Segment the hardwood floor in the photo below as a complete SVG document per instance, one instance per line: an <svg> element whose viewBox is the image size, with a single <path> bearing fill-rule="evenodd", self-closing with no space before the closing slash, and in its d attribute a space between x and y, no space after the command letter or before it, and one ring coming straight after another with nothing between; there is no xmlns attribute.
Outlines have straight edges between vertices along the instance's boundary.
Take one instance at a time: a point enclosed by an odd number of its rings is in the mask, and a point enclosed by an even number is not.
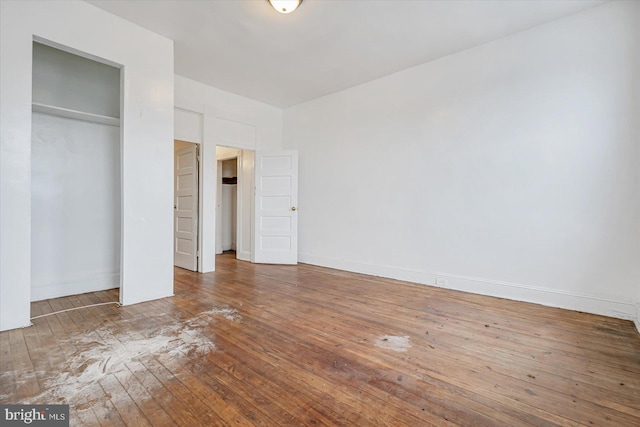
<svg viewBox="0 0 640 427"><path fill-rule="evenodd" d="M132 426L301 425L399 426L446 425L546 426L559 425L640 426L640 337L631 322L304 265L292 266L252 265L223 254L217 261L218 272L203 275L176 268L175 297L129 306L101 305L34 319L32 327L0 333L0 403L70 403L72 425ZM117 289L32 303L32 316L90 304L117 300Z"/></svg>

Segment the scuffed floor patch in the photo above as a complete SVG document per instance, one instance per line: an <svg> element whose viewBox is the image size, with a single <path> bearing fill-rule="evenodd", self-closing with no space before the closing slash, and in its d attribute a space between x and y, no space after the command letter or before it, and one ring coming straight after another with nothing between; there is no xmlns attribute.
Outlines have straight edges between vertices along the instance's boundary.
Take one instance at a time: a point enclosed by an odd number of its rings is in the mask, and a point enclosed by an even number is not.
<svg viewBox="0 0 640 427"><path fill-rule="evenodd" d="M61 366L52 367L54 374L47 377L43 384L45 391L39 394L23 400L19 403L66 403L76 410L85 410L96 404L104 403L111 397L107 392L98 398L89 398L86 394L86 389L93 388L112 374L124 384L134 380L134 366L151 362L153 357L159 360L169 357L175 360L198 361L216 349L213 331L211 324L221 317L237 322L242 319L235 308L215 307L191 318L180 322L173 319L167 325L165 319L160 322L165 324L147 331L127 330L110 327L109 323L105 323L99 328L61 340L60 347L67 346L76 349ZM46 373L37 371L38 376L42 378ZM144 318L135 321L144 323Z"/></svg>
<svg viewBox="0 0 640 427"><path fill-rule="evenodd" d="M375 345L378 347L391 350L398 352L406 352L411 346L408 336L396 336L384 335L376 338Z"/></svg>
<svg viewBox="0 0 640 427"><path fill-rule="evenodd" d="M225 319L235 321L239 321L243 318L237 313L239 312L235 309L229 308L214 308L206 312L202 313L202 315L222 315Z"/></svg>

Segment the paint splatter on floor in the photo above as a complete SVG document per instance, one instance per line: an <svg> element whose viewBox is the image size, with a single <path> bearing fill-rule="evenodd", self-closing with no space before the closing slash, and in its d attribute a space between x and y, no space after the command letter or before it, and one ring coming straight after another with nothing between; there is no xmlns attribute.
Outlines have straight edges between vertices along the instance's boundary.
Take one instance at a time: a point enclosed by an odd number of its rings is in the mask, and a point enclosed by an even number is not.
<svg viewBox="0 0 640 427"><path fill-rule="evenodd" d="M45 402L50 403L67 403L77 411L88 410L96 404L103 404L112 397L108 392L100 390L100 384L110 381L115 377L125 388L128 383L138 381L134 373L141 364L154 364L163 363L169 358L187 363L196 364L216 349L210 323L217 321L221 317L228 320L238 322L242 319L235 308L215 307L181 322L164 317L155 319L160 326L142 330L131 330L115 329L106 324L98 328L74 335L59 343L61 347L67 346L77 350L54 370L58 373L43 381L44 392L15 403L34 404ZM153 389L145 384L146 393ZM37 371L38 377L43 374ZM134 322L142 322L139 318ZM93 393L88 390L98 391Z"/></svg>
<svg viewBox="0 0 640 427"><path fill-rule="evenodd" d="M376 338L375 345L378 347L391 350L398 352L406 352L411 346L408 336L396 336L384 335Z"/></svg>
<svg viewBox="0 0 640 427"><path fill-rule="evenodd" d="M203 315L222 315L225 319L235 321L239 321L243 318L237 313L239 312L235 309L229 308L215 308L201 314Z"/></svg>

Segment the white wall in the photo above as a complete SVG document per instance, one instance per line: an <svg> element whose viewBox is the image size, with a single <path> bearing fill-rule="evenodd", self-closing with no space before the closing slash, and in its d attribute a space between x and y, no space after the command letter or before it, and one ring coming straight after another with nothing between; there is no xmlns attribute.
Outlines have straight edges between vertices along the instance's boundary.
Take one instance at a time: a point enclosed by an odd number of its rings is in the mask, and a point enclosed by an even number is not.
<svg viewBox="0 0 640 427"><path fill-rule="evenodd" d="M243 97L179 76L175 76L175 105L180 117L176 122L175 138L194 142L198 138L202 137L201 156L201 227L200 231L202 263L201 273L215 270L215 252L216 222L215 215L217 187L216 180L217 174L216 145L245 149L240 159L239 173L247 176L252 170L252 153L247 150L277 149L282 147L282 110L278 108ZM238 235L238 244L245 238ZM243 253L238 252L237 256L243 260ZM202 124L198 121L197 117L202 117ZM245 170L251 166L251 171ZM202 129L196 129L201 125Z"/></svg>
<svg viewBox="0 0 640 427"><path fill-rule="evenodd" d="M61 107L78 111L119 118L120 114L120 72L118 68L76 55L38 43L34 43L32 96L33 102Z"/></svg>
<svg viewBox="0 0 640 427"><path fill-rule="evenodd" d="M222 162L222 176L225 177L234 178L232 177L237 177L237 161L236 159L232 159L230 160L226 160Z"/></svg>
<svg viewBox="0 0 640 427"><path fill-rule="evenodd" d="M234 94L176 75L175 80L175 106L180 109L197 113L204 114L204 142L224 146L254 150L259 149L277 149L282 147L282 110L278 108L247 98Z"/></svg>
<svg viewBox="0 0 640 427"><path fill-rule="evenodd" d="M32 114L32 148L31 293L31 301L114 288L120 285L120 131L118 127L37 113Z"/></svg>
<svg viewBox="0 0 640 427"><path fill-rule="evenodd" d="M371 82L284 110L285 146L300 150L299 243L300 261L431 284L458 289L627 318L636 317L634 301L640 301L640 212L638 75L640 2L614 2Z"/></svg>
<svg viewBox="0 0 640 427"><path fill-rule="evenodd" d="M0 214L0 330L29 325L31 245L31 117L32 43L35 36L106 60L123 66L122 147L122 266L121 301L128 304L171 295L173 291L172 246L173 87L173 42L83 2L68 1L1 1L0 6L0 121L0 196L3 204Z"/></svg>

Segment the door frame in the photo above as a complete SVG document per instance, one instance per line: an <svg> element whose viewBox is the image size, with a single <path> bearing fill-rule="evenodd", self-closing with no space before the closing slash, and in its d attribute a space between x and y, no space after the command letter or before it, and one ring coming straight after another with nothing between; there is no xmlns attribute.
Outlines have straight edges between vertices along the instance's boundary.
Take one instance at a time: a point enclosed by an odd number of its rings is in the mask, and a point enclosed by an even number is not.
<svg viewBox="0 0 640 427"><path fill-rule="evenodd" d="M221 195L221 162L227 160L236 159L237 165L236 220L236 259L253 262L253 240L254 202L253 197L254 193L250 190L254 174L254 166L255 150L246 149L219 145L218 147L223 147L231 150L226 154L216 157L216 215L215 252L218 253L218 241L220 234L218 227L221 223L219 219L220 211L217 207L218 202ZM246 245L244 240L247 240Z"/></svg>

